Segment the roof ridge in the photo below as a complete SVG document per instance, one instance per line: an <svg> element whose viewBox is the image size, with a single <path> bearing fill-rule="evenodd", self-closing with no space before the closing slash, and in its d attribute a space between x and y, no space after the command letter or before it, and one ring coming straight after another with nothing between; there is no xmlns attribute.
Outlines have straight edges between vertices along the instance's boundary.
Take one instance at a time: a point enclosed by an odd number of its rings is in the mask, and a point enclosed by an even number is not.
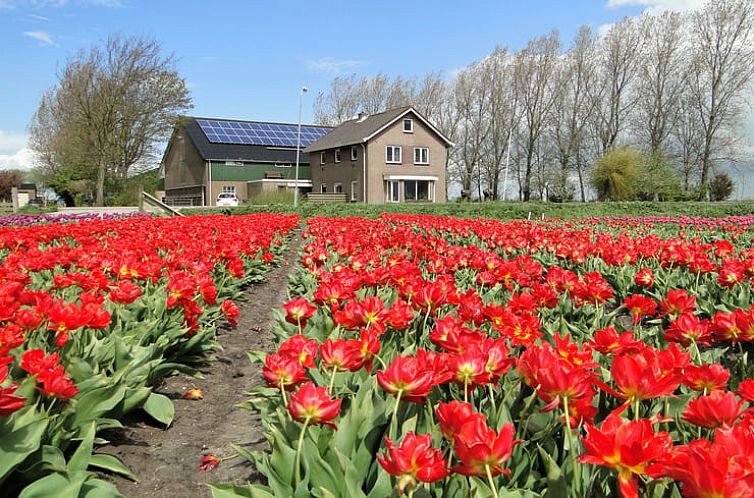
<svg viewBox="0 0 754 498"><path fill-rule="evenodd" d="M224 118L220 118L197 116L193 116L185 115L180 118L187 119L199 120L220 121L244 123L267 124L285 125L292 126L298 126L298 123L291 123L271 121L245 120L239 119ZM332 129L332 126L309 124L305 123L301 123L301 126L321 128L327 128Z"/></svg>

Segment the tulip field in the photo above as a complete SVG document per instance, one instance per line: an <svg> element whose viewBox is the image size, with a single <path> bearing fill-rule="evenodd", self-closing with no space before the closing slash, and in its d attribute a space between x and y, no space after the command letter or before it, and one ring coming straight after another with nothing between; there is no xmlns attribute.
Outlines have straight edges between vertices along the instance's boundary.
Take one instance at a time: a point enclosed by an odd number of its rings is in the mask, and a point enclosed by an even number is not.
<svg viewBox="0 0 754 498"><path fill-rule="evenodd" d="M234 454L194 455L201 469L209 471L231 458L247 458L262 478L254 484L210 484L213 497L380 498L395 496L450 498L597 498L614 496L656 498L749 498L754 496L754 342L754 217L588 217L576 220L507 221L388 213L377 217L301 217L290 214L253 214L241 216L194 216L163 219L137 215L118 219L12 219L0 224L0 497L122 497L105 473L137 478L117 457L98 452L109 430L121 429L125 416L137 413L169 428L174 416L173 400L154 390L162 378L179 373L192 374L216 347L217 328L235 325L240 312L236 305L246 284L262 281L296 229L302 227L303 246L290 273L288 302L275 312L276 349L248 353L265 376L242 407L259 413L269 448L251 452L240 440ZM201 400L198 388L185 394Z"/></svg>
<svg viewBox="0 0 754 498"><path fill-rule="evenodd" d="M172 400L152 390L160 378L180 372L192 373L194 364L215 347L214 337L219 323L234 323L239 312L234 302L244 284L260 280L267 267L275 260L286 235L299 224L298 216L261 214L235 218L216 216L163 219L140 216L104 220L68 219L62 222L40 217L11 220L0 227L0 497L122 497L113 484L98 478L96 472L109 472L134 477L117 458L93 450L105 442L101 431L122 427L122 417L138 410L166 428L175 415Z"/></svg>
<svg viewBox="0 0 754 498"><path fill-rule="evenodd" d="M754 334L752 279L754 275L753 218L590 218L573 221L510 221L396 214L376 218L308 218L300 264L290 281L291 300L278 312L277 350L250 354L261 364L267 385L256 388L245 407L261 413L270 449L264 452L236 451L253 462L267 482L247 485L213 484L213 496L353 498L399 496L448 498L487 497L669 497L742 498L754 496L754 370L750 364Z"/></svg>

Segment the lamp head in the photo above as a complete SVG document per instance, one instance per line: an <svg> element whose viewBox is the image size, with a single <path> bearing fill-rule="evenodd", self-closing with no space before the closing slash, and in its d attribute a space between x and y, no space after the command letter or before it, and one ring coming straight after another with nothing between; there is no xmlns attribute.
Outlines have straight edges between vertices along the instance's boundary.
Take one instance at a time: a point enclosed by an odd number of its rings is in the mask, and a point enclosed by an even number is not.
<svg viewBox="0 0 754 498"><path fill-rule="evenodd" d="M304 85L301 89L301 92L304 93L308 92L308 88L305 86Z"/></svg>

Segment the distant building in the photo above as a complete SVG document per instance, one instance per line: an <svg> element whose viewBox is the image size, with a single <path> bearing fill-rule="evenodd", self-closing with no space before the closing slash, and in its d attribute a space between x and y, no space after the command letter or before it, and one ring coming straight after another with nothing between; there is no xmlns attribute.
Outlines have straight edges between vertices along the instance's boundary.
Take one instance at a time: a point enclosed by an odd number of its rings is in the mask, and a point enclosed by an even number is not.
<svg viewBox="0 0 754 498"><path fill-rule="evenodd" d="M310 156L313 193L329 193L344 194L348 201L375 204L413 202L446 202L446 166L448 149L453 143L412 107L406 106L370 116L361 113L358 118L345 122L304 149Z"/></svg>
<svg viewBox="0 0 754 498"><path fill-rule="evenodd" d="M214 206L219 194L225 192L235 193L241 202L267 191L292 189L297 186L295 174L297 124L292 124L191 117L185 117L176 125L161 162L161 172L164 179L164 201L172 205L187 205ZM301 148L305 147L328 133L332 128L308 125L301 125ZM298 186L304 193L312 189L308 154L301 151L299 163L299 177Z"/></svg>

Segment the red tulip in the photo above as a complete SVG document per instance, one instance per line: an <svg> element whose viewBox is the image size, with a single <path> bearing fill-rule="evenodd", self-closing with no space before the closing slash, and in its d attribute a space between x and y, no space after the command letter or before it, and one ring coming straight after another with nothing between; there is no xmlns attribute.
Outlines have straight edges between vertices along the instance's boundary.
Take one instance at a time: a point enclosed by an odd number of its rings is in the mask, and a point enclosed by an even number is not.
<svg viewBox="0 0 754 498"><path fill-rule="evenodd" d="M199 471L209 471L213 470L218 467L221 463L221 459L214 454L210 453L211 454L204 455L201 460L199 467Z"/></svg>
<svg viewBox="0 0 754 498"><path fill-rule="evenodd" d="M742 399L751 403L754 403L754 379L746 379L740 383L736 392Z"/></svg>
<svg viewBox="0 0 754 498"><path fill-rule="evenodd" d="M672 453L662 462L654 466L652 473L653 477L668 477L681 482L684 496L706 498L748 498L754 496L754 432L750 424L742 422L730 429L716 429L714 442L703 439L693 441L687 445L674 448Z"/></svg>
<svg viewBox="0 0 754 498"><path fill-rule="evenodd" d="M306 380L306 372L299 362L297 358L293 358L276 353L265 357L265 365L262 369L262 372L271 387L283 388L287 390L293 390L294 386Z"/></svg>
<svg viewBox="0 0 754 498"><path fill-rule="evenodd" d="M628 297L623 301L622 306L626 307L631 313L633 317L633 321L635 324L640 322L643 317L647 316L651 316L655 314L657 309L657 303L651 298L639 294L635 294Z"/></svg>
<svg viewBox="0 0 754 498"><path fill-rule="evenodd" d="M454 400L449 403L438 403L435 413L443 436L448 440L453 441L455 436L460 430L462 425L474 417L479 417L486 423L486 416L480 413L474 411L471 404Z"/></svg>
<svg viewBox="0 0 754 498"><path fill-rule="evenodd" d="M454 435L454 449L462 465L452 467L451 471L464 475L482 477L486 476L488 471L493 477L502 473L509 474L509 470L501 466L510 459L513 447L521 441L513 439L515 432L512 422L505 423L498 434L490 428L482 418L474 417L462 425L460 431Z"/></svg>
<svg viewBox="0 0 754 498"><path fill-rule="evenodd" d="M740 416L743 403L738 401L733 393L716 390L705 396L701 396L689 402L681 417L686 421L694 425L711 429L719 427L727 428L731 427Z"/></svg>
<svg viewBox="0 0 754 498"><path fill-rule="evenodd" d="M302 366L306 368L313 368L316 366L314 361L318 354L319 345L316 340L307 338L304 334L297 334L292 336L281 344L278 349L278 353L282 355L297 359Z"/></svg>
<svg viewBox="0 0 754 498"><path fill-rule="evenodd" d="M395 396L401 396L399 399L417 403L422 403L433 387L433 372L425 370L416 358L408 356L404 357L398 355L385 370L381 370L376 373L377 380L380 386L386 391Z"/></svg>
<svg viewBox="0 0 754 498"><path fill-rule="evenodd" d="M593 338L588 341L589 345L595 350L604 355L610 355L614 354L619 355L625 353L633 354L642 350L644 346L643 342L636 339L633 333L629 331L625 332L618 336L617 332L613 326L609 326L604 329L595 332Z"/></svg>
<svg viewBox="0 0 754 498"><path fill-rule="evenodd" d="M446 462L442 457L442 450L432 447L432 437L428 434L416 435L410 431L405 437L399 448L386 436L387 453L377 456L378 463L391 475L399 478L397 487L399 496L403 494L406 488L413 489L416 485L416 481L431 483L447 477Z"/></svg>
<svg viewBox="0 0 754 498"><path fill-rule="evenodd" d="M221 312L232 327L237 327L237 320L240 315L240 311L236 305L230 300L224 300L220 307Z"/></svg>
<svg viewBox="0 0 754 498"><path fill-rule="evenodd" d="M650 464L664 459L672 447L672 440L669 434L665 432L654 432L651 421L645 419L634 421L624 421L617 415L613 413L606 418L600 429L587 424L587 436L582 438L586 453L580 457L580 462L610 467L618 470L618 477L621 494L625 498L638 498L638 485L636 477L647 473L647 468Z"/></svg>
<svg viewBox="0 0 754 498"><path fill-rule="evenodd" d="M55 397L61 400L66 400L78 394L79 390L67 376L62 365L58 366L48 371L39 373L36 381L42 383L42 387L37 388L45 394Z"/></svg>
<svg viewBox="0 0 754 498"><path fill-rule="evenodd" d="M683 313L674 320L666 331L664 337L667 342L677 342L687 347L693 343L704 345L709 345L712 339L710 324L707 320L700 320L697 316L690 313Z"/></svg>
<svg viewBox="0 0 754 498"><path fill-rule="evenodd" d="M665 314L677 316L686 313L692 313L696 308L696 297L688 295L685 290L681 289L668 291L667 297L661 301L661 309Z"/></svg>
<svg viewBox="0 0 754 498"><path fill-rule="evenodd" d="M332 400L328 389L324 387L315 387L313 383L307 383L302 386L291 396L287 406L289 412L294 420L310 425L325 424L337 429L337 426L331 421L339 415L342 399Z"/></svg>
<svg viewBox="0 0 754 498"><path fill-rule="evenodd" d="M327 339L320 349L320 354L322 361L321 366L328 370L341 372L350 371L356 371L360 369L362 365L360 351L361 344L357 341L349 339L342 339L335 339L337 340Z"/></svg>
<svg viewBox="0 0 754 498"><path fill-rule="evenodd" d="M286 313L285 320L289 323L304 328L309 318L313 316L317 308L310 303L305 297L300 297L292 300L282 306Z"/></svg>
<svg viewBox="0 0 754 498"><path fill-rule="evenodd" d="M683 377L683 384L695 391L705 391L710 392L716 390L722 390L726 388L731 373L718 363L704 364L697 366L692 364L684 368Z"/></svg>
<svg viewBox="0 0 754 498"><path fill-rule="evenodd" d="M7 388L0 387L0 416L8 416L14 412L24 407L26 399L20 396L15 395L15 391L19 385L13 384ZM7 377L8 368L5 364L0 367L0 386L4 383Z"/></svg>
<svg viewBox="0 0 754 498"><path fill-rule="evenodd" d="M651 288L654 284L655 278L651 270L647 268L643 268L638 272L634 275L634 281L636 284L646 288Z"/></svg>

